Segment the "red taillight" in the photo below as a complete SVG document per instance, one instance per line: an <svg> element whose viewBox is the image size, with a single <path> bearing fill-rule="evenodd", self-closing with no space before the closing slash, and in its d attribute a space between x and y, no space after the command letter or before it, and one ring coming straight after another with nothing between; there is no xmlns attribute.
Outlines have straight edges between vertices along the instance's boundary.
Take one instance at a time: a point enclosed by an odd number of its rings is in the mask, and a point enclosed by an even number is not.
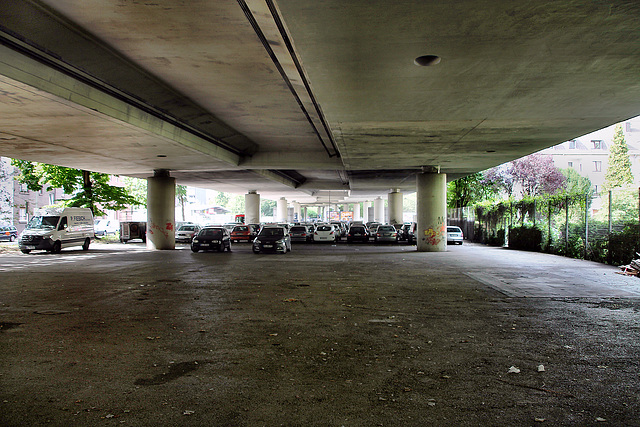
<svg viewBox="0 0 640 427"><path fill-rule="evenodd" d="M316 235L318 235L318 232L313 233Z"/></svg>

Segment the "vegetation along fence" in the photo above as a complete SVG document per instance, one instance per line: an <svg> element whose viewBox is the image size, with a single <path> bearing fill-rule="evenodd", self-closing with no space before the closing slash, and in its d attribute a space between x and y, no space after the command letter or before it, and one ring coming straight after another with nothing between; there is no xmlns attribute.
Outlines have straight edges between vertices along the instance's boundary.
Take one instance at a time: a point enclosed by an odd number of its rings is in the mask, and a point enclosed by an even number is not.
<svg viewBox="0 0 640 427"><path fill-rule="evenodd" d="M540 251L616 265L626 264L636 257L636 252L640 252L640 188L615 188L599 195L566 195L530 198L492 203L481 203L472 207L449 209L449 224L461 226L467 239L491 245L502 246L523 250Z"/></svg>

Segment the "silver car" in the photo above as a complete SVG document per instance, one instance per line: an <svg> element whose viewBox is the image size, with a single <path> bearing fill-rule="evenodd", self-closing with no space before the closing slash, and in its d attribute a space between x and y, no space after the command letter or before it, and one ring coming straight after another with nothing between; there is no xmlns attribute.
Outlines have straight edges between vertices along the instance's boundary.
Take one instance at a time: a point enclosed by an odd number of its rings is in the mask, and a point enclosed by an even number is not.
<svg viewBox="0 0 640 427"><path fill-rule="evenodd" d="M394 242L392 243L398 242L398 233L396 229L393 225L379 225L376 230L374 237L374 242Z"/></svg>
<svg viewBox="0 0 640 427"><path fill-rule="evenodd" d="M463 233L461 229L459 227L455 226L447 226L447 244L457 244L462 245L463 243Z"/></svg>

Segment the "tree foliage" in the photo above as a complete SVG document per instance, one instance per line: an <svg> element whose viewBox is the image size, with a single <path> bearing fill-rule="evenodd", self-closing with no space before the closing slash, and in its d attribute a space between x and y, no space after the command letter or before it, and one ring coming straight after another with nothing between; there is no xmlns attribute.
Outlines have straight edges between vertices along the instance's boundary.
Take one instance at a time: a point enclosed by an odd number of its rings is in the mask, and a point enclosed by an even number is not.
<svg viewBox="0 0 640 427"><path fill-rule="evenodd" d="M14 159L11 163L21 171L17 178L21 183L26 184L28 189L32 191L39 191L43 189L49 191L55 188L59 188L72 197L62 202L65 206L76 207L87 207L92 209L95 216L105 215L103 210L121 210L131 205L140 205L141 203L124 188L110 185L108 180L110 175L46 164Z"/></svg>
<svg viewBox="0 0 640 427"><path fill-rule="evenodd" d="M605 181L604 188L609 189L625 186L633 183L633 175L631 169L631 163L627 146L621 124L617 124L615 127L613 142L609 150L608 165L605 175Z"/></svg>
<svg viewBox="0 0 640 427"><path fill-rule="evenodd" d="M447 184L447 201L448 207L455 208L470 206L475 203L485 200L495 194L496 190L492 187L487 186L483 184L484 177L482 173L475 173L459 179L458 179Z"/></svg>
<svg viewBox="0 0 640 427"><path fill-rule="evenodd" d="M533 197L543 195L552 195L563 189L566 178L558 168L554 165L552 156L535 153L530 155L496 167L487 171L481 181L482 184L493 188L498 191L503 193L508 197L514 196L515 191L519 190L522 196L526 196Z"/></svg>

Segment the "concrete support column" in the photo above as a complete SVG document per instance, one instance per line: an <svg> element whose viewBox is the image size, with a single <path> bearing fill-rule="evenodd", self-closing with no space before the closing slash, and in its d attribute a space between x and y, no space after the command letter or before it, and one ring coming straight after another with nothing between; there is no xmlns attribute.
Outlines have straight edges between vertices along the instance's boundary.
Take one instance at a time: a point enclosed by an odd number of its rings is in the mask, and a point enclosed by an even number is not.
<svg viewBox="0 0 640 427"><path fill-rule="evenodd" d="M397 190L392 190L388 195L389 219L389 224L403 224L403 194Z"/></svg>
<svg viewBox="0 0 640 427"><path fill-rule="evenodd" d="M384 202L381 197L377 197L374 201L373 203L374 207L374 221L377 222L383 223L384 221Z"/></svg>
<svg viewBox="0 0 640 427"><path fill-rule="evenodd" d="M245 222L248 224L260 224L260 195L255 190L251 190L245 196Z"/></svg>
<svg viewBox="0 0 640 427"><path fill-rule="evenodd" d="M425 252L437 252L446 251L447 247L446 236L447 215L446 206L447 199L446 188L446 174L434 173L422 173L417 175L417 228L416 232L417 250Z"/></svg>
<svg viewBox="0 0 640 427"><path fill-rule="evenodd" d="M277 214L276 218L278 222L287 222L288 218L287 211L287 202L286 198L282 197L277 201Z"/></svg>
<svg viewBox="0 0 640 427"><path fill-rule="evenodd" d="M147 179L147 234L146 245L148 249L163 250L171 250L175 249L175 178L169 177L169 171L165 170L154 170L154 176Z"/></svg>
<svg viewBox="0 0 640 427"><path fill-rule="evenodd" d="M373 220L374 219L370 217L369 212L369 208L371 207L371 203L370 201L367 201L363 202L363 220L365 223Z"/></svg>
<svg viewBox="0 0 640 427"><path fill-rule="evenodd" d="M308 222L308 209L306 206L302 208L302 222Z"/></svg>
<svg viewBox="0 0 640 427"><path fill-rule="evenodd" d="M302 222L302 217L301 206L299 202L292 202L293 208L293 221Z"/></svg>
<svg viewBox="0 0 640 427"><path fill-rule="evenodd" d="M353 208L354 206L353 213L353 221L360 221L362 220L361 209L361 203L354 203Z"/></svg>

